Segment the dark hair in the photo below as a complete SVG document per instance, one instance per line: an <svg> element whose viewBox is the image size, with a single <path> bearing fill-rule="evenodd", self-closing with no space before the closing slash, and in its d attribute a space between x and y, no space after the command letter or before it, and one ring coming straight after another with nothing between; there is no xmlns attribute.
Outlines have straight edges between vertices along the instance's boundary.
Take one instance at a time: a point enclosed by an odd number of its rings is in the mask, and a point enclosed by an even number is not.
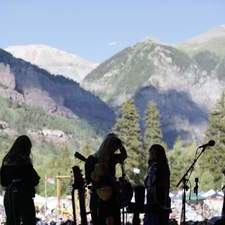
<svg viewBox="0 0 225 225"><path fill-rule="evenodd" d="M109 133L105 138L102 143L100 147L96 153L95 155L99 160L99 162L104 162L109 160L117 149L123 144L116 134L112 133Z"/></svg>
<svg viewBox="0 0 225 225"><path fill-rule="evenodd" d="M151 163L167 164L168 164L168 161L166 155L165 150L163 146L159 144L154 144L150 147L149 152L149 165L153 164Z"/></svg>
<svg viewBox="0 0 225 225"><path fill-rule="evenodd" d="M30 156L32 145L31 141L29 137L25 135L22 135L17 138L8 152L5 156L2 162L3 166L5 164L32 164Z"/></svg>

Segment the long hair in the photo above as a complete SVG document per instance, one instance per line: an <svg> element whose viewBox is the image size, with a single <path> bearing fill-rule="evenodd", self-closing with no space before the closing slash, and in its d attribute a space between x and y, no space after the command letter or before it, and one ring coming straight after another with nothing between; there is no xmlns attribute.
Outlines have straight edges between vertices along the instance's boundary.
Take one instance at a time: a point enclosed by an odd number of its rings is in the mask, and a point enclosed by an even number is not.
<svg viewBox="0 0 225 225"><path fill-rule="evenodd" d="M29 137L25 135L22 135L17 138L8 152L3 159L2 164L3 165L11 164L15 165L26 164L32 164L32 162L30 156L32 145L31 141Z"/></svg>
<svg viewBox="0 0 225 225"><path fill-rule="evenodd" d="M105 138L97 152L96 151L95 156L98 158L98 162L102 162L103 163L109 161L114 153L119 147L121 145L121 141L117 136L117 135L113 133L109 133Z"/></svg>
<svg viewBox="0 0 225 225"><path fill-rule="evenodd" d="M150 147L149 152L149 166L150 166L154 163L160 164L163 165L168 165L168 161L166 155L165 150L163 146L159 144L154 144Z"/></svg>

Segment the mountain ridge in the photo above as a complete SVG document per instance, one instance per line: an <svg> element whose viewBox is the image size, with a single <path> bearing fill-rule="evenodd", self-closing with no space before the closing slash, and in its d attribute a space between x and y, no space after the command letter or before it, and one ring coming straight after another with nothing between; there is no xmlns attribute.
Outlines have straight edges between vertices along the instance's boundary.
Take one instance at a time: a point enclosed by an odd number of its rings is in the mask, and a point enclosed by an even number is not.
<svg viewBox="0 0 225 225"><path fill-rule="evenodd" d="M121 104L128 99L133 98L142 117L144 112L147 102L155 101L160 111L164 138L171 147L176 139L180 137L189 141L195 140L199 141L203 139L204 132L207 128L209 114L214 108L216 103L225 87L225 51L223 43L225 43L225 27L221 26L199 36L201 40L205 35L207 42L213 40L210 45L200 45L193 43L198 47L198 51L193 51L194 46L187 47L186 49L179 45L177 46L160 43L148 38L124 49L106 60L93 70L80 82L80 86L97 96L114 109L116 113ZM67 107L77 108L75 103L64 101ZM214 37L220 37L219 45L214 48L215 42ZM5 85L10 85L10 81L5 81ZM173 108L168 106L173 104ZM177 101L179 105L175 106ZM86 114L89 114L87 109Z"/></svg>
<svg viewBox="0 0 225 225"><path fill-rule="evenodd" d="M202 51L209 51L216 54L222 58L225 57L225 52L224 48L225 42L225 25L221 25L214 28L213 28L208 31L195 36L192 38L179 44L177 44L177 47L191 55L194 55Z"/></svg>
<svg viewBox="0 0 225 225"><path fill-rule="evenodd" d="M144 110L142 106L145 102L154 100L160 109L161 117L161 121L163 128L164 138L171 147L176 139L180 136L191 141L195 140L199 141L204 138L203 134L207 127L209 113L213 110L216 103L225 87L225 60L217 60L218 56L209 51L201 52L193 56L185 51L175 46L167 45L158 43L151 40L148 40L124 49L100 65L89 74L88 74L80 85L89 90L116 109L125 101L131 98L135 98L136 105L142 116ZM165 102L174 106L173 108L169 107L165 107ZM167 114L172 115L176 115L177 118L167 117ZM193 117L190 116L191 112L190 108L194 110ZM170 133L174 134L172 138L167 135ZM156 88L158 91L153 91L152 87ZM176 106L175 102L181 102ZM185 113L185 107L189 113ZM198 117L198 125L195 117ZM181 113L177 114L176 110Z"/></svg>
<svg viewBox="0 0 225 225"><path fill-rule="evenodd" d="M0 63L1 67L0 74L2 79L0 81L0 88L2 93L8 94L7 98L12 98L16 100L20 99L29 105L35 105L43 108L50 113L57 113L61 115L71 117L75 116L86 120L94 126L102 126L103 130L111 128L114 118L114 113L110 108L97 97L93 95L89 92L81 88L79 84L62 76L52 76L49 72L21 59L18 59L12 56L13 55L1 49L0 50Z"/></svg>
<svg viewBox="0 0 225 225"><path fill-rule="evenodd" d="M4 49L14 55L16 58L20 58L25 60L40 67L41 68L46 70L52 74L56 74L56 75L60 74L79 83L90 71L94 69L97 65L96 63L92 63L89 61L80 57L80 56L57 49L46 45L40 44L35 44L37 45L31 44L33 45L20 45L10 46Z"/></svg>

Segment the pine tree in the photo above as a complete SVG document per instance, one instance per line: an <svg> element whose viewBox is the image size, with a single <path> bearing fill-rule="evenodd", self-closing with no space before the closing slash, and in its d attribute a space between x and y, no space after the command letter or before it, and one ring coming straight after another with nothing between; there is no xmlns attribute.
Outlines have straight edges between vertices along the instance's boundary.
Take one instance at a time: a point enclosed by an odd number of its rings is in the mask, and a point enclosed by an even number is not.
<svg viewBox="0 0 225 225"><path fill-rule="evenodd" d="M113 130L121 139L125 146L127 151L128 157L126 161L126 165L128 177L136 184L144 183L143 182L143 177L134 173L133 170L135 168L141 169L142 163L143 165L142 156L143 152L142 147L142 145L140 133L139 115L132 100L129 100L122 105L121 109L120 116L117 120L117 121Z"/></svg>
<svg viewBox="0 0 225 225"><path fill-rule="evenodd" d="M168 159L170 168L170 182L171 190L176 190L180 188L181 188L182 184L178 187L176 187L177 184L189 167L193 162L195 158L196 145L194 144L190 144L188 145L184 143L178 138L175 143L172 150L168 151L167 154ZM190 183L193 184L196 177L198 177L200 181L201 184L202 182L202 177L199 176L199 170L198 163L196 163L190 177L185 177L189 179L190 179L188 185L191 189L191 187ZM200 188L201 190L201 186L200 184Z"/></svg>
<svg viewBox="0 0 225 225"><path fill-rule="evenodd" d="M218 103L217 104L216 109L211 113L209 121L209 125L208 129L206 133L207 140L211 139L215 139L216 145L212 147L214 149L206 149L203 156L200 164L203 178L204 177L211 177L212 181L211 181L207 183L212 183L213 186L208 188L220 189L222 187L223 183L223 176L222 171L225 167L225 92L224 92L221 97ZM204 187L207 187L206 183Z"/></svg>
<svg viewBox="0 0 225 225"><path fill-rule="evenodd" d="M145 112L144 123L145 124L144 128L144 148L143 161L144 161L142 170L144 174L143 173L143 177L146 173L148 165L149 149L152 144L160 144L166 147L166 146L163 141L162 133L160 125L160 114L157 108L156 104L155 104L151 102L148 105Z"/></svg>
<svg viewBox="0 0 225 225"><path fill-rule="evenodd" d="M54 178L59 175L66 176L71 176L71 172L73 164L72 155L70 151L67 146L57 149L59 150L58 154L53 157L49 162L49 164L47 168L45 168L45 171L44 176L52 177ZM61 191L63 195L71 193L70 192L70 178L67 178L62 180L61 189ZM48 190L49 188L48 192L51 194L55 194L56 184L54 185L49 185Z"/></svg>
<svg viewBox="0 0 225 225"><path fill-rule="evenodd" d="M160 114L158 110L156 105L153 103L149 103L146 110L145 115L145 119L144 117L145 122L144 141L144 148L147 149L153 144L160 144L165 146L165 144L163 141L162 133L160 125Z"/></svg>
<svg viewBox="0 0 225 225"><path fill-rule="evenodd" d="M171 174L170 177L170 182L171 188L172 190L177 189L176 185L178 181L179 177L180 179L182 175L182 171L185 165L184 164L184 160L183 160L185 156L184 157L184 152L182 152L183 147L182 142L178 139L177 139L174 145L172 150L168 153L168 157L170 169Z"/></svg>

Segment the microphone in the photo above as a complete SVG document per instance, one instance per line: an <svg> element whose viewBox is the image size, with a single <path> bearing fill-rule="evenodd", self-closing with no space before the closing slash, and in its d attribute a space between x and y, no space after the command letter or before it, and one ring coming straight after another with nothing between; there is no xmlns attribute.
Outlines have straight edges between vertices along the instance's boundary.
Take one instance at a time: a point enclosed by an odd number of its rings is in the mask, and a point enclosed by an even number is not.
<svg viewBox="0 0 225 225"><path fill-rule="evenodd" d="M198 147L199 148L205 148L210 146L214 146L215 145L215 141L214 140L210 140L209 142L205 144Z"/></svg>
<svg viewBox="0 0 225 225"><path fill-rule="evenodd" d="M194 192L196 195L197 197L198 193L198 186L199 188L198 184L199 180L198 178L195 178L195 183Z"/></svg>
<svg viewBox="0 0 225 225"><path fill-rule="evenodd" d="M79 153L80 152L75 152L74 157L80 160L85 162L86 161L86 157Z"/></svg>

